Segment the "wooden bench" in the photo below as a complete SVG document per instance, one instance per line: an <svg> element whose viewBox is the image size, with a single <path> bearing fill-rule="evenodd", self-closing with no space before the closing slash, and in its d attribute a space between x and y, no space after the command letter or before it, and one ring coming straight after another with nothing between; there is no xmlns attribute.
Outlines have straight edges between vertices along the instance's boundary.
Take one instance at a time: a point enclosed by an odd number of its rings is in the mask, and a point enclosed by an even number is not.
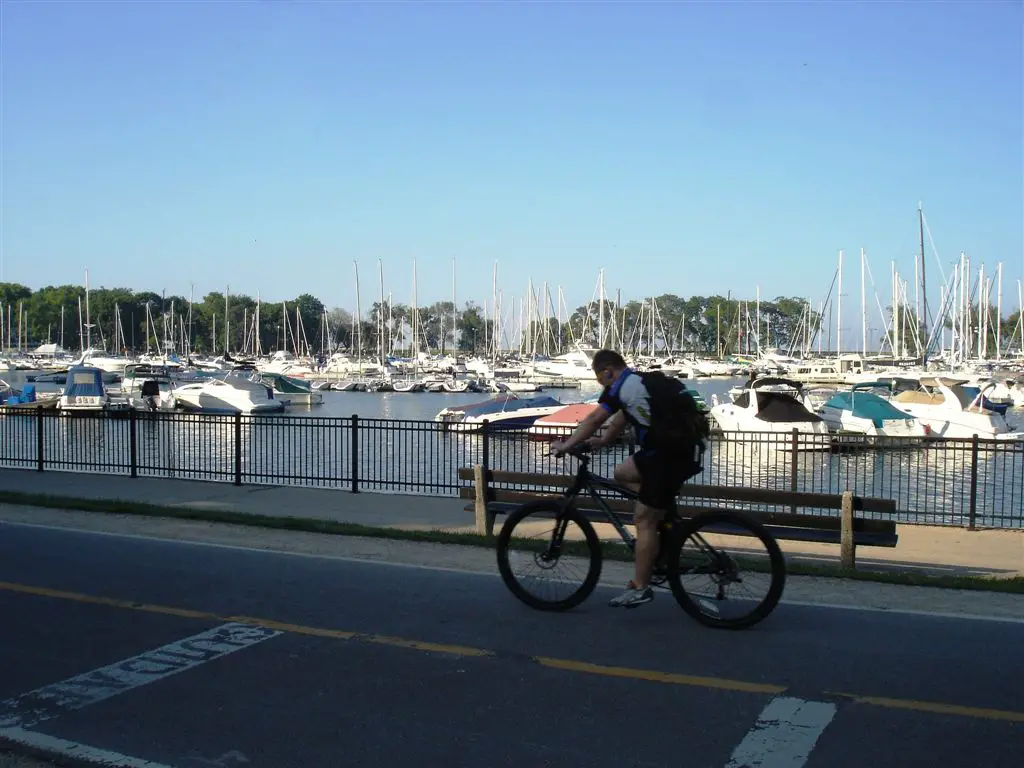
<svg viewBox="0 0 1024 768"><path fill-rule="evenodd" d="M728 486L686 485L680 491L677 509L680 517L687 518L702 512L732 508L722 505L700 505L686 502L690 498L726 503L749 503L789 507L789 512L773 512L738 509L760 522L778 539L840 545L842 566L855 568L856 546L896 547L898 540L894 521L854 517L855 511L895 514L897 502L889 499L857 496L849 491L838 494L829 494ZM458 478L471 484L460 487L460 498L472 501L464 508L475 513L477 531L492 537L496 516L509 514L524 503L543 498L557 498L573 481L573 476L489 470L478 465L458 469ZM621 498L605 498L606 502L622 523L632 524L633 501ZM603 513L588 496L582 495L577 499L577 509L594 521L604 520ZM839 510L839 515L796 513L797 508ZM525 486L528 490L498 487L493 484Z"/></svg>

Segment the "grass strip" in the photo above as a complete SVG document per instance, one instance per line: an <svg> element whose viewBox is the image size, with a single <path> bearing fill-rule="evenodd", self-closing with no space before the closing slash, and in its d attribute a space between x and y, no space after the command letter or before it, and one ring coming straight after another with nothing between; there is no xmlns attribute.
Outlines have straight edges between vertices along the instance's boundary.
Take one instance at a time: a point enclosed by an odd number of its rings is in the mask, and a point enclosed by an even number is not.
<svg viewBox="0 0 1024 768"><path fill-rule="evenodd" d="M133 501L79 498L5 491L0 491L0 503L56 509L159 518L221 523L275 530L292 531L493 548L494 540L482 534L436 529L401 529L311 518L267 515L220 509L209 509L141 503ZM787 563L787 574L849 579L889 584L1024 594L1024 577L991 577L972 575L932 574L902 570L872 570L848 569L835 565L800 562L790 559ZM627 562L633 559L632 553L622 542L603 542L603 554L606 559Z"/></svg>

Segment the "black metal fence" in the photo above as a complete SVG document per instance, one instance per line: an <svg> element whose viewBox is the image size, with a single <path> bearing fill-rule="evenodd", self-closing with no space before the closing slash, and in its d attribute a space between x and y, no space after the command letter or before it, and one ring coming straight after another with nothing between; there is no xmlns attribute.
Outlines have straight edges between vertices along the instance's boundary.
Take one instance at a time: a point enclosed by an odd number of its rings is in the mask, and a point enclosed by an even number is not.
<svg viewBox="0 0 1024 768"><path fill-rule="evenodd" d="M401 421L381 419L227 415L147 412L77 414L41 409L30 411L5 409L0 417L0 466L223 481L253 484L289 484L350 490L455 495L458 491L457 468L477 464L515 471L567 473L573 460L550 457L545 437L519 432L469 431L428 421ZM902 522L978 527L1024 528L1024 442L976 439L919 441L897 438L866 438L780 433L726 433L712 438L697 483L833 493L849 489L860 495L896 499ZM629 444L616 444L594 455L593 470L606 474L631 451Z"/></svg>

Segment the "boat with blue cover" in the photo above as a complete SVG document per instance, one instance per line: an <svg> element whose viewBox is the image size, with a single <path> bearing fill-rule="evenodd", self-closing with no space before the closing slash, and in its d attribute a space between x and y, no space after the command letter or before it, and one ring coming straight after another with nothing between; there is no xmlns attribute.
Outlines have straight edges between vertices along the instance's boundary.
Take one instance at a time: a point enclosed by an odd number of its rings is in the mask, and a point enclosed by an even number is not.
<svg viewBox="0 0 1024 768"><path fill-rule="evenodd" d="M130 407L126 401L112 401L104 385L104 371L98 367L82 365L70 367L67 373L67 383L59 397L57 406L60 411L73 413L80 412L125 411Z"/></svg>
<svg viewBox="0 0 1024 768"><path fill-rule="evenodd" d="M563 408L565 404L552 397L544 395L526 398L519 397L514 394L504 394L486 401L458 406L451 406L441 410L433 419L446 429L470 431L480 429L486 419L490 430L524 430L530 427L537 419Z"/></svg>
<svg viewBox="0 0 1024 768"><path fill-rule="evenodd" d="M894 406L869 390L879 386L878 382L855 385L851 390L835 392L818 410L818 414L832 430L857 433L872 436L913 437L926 437L930 431L920 420Z"/></svg>

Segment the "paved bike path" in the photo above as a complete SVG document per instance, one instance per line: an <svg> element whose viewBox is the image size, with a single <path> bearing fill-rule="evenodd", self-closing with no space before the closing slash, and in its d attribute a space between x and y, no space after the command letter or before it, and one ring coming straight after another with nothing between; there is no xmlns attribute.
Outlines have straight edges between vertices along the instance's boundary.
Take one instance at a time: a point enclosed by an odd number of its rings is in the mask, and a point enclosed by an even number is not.
<svg viewBox="0 0 1024 768"><path fill-rule="evenodd" d="M777 699L811 702L811 714L823 721L805 762L810 766L1011 765L1024 728L1021 700L1023 624L784 606L758 628L738 634L704 629L687 618L665 592L645 608L623 613L604 608L605 589L570 614L539 614L518 604L494 577L460 573L11 526L0 539L0 669L0 726L16 727L171 766L250 764L256 766L341 765L400 760L419 765L622 765L662 765L688 754L687 765L723 766L779 723L754 725ZM104 700L90 701L103 676L64 686L63 694L82 704L29 726L39 699L10 701L28 692L162 647L165 664L210 640L189 640L211 631L236 632L223 653L162 677L151 655L118 674L134 684ZM862 704L838 693L896 701Z"/></svg>

